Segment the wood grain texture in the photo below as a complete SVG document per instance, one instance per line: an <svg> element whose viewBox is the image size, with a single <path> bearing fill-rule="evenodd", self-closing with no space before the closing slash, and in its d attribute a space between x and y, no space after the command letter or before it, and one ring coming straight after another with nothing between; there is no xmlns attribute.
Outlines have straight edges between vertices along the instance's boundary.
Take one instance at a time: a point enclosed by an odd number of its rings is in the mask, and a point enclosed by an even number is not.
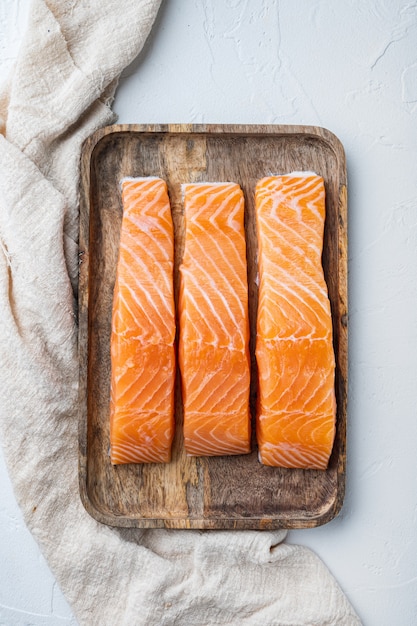
<svg viewBox="0 0 417 626"><path fill-rule="evenodd" d="M222 529L308 528L329 522L341 509L345 487L348 346L347 327L347 194L344 150L337 138L326 129L304 126L118 125L102 129L89 138L83 148L81 163L80 215L79 338L80 381L79 388L79 481L81 498L88 512L99 521L113 526ZM184 229L181 184L185 182L230 181L238 183L244 191L251 335L251 410L254 418L256 395L256 365L254 356L257 302L257 249L254 210L254 193L257 180L268 174L282 174L296 170L312 170L324 177L326 192L326 213L323 265L331 303L336 361L337 428L335 444L327 470L300 470L265 467L258 462L255 439L252 454L237 457L195 458L185 456L182 439L182 415L179 378L176 393L176 433L173 446L173 458L170 464L111 466L109 454L109 421L111 313L122 212L119 181L124 176L159 176L167 181L173 216L175 236L175 297L178 293L178 269L183 253Z"/></svg>

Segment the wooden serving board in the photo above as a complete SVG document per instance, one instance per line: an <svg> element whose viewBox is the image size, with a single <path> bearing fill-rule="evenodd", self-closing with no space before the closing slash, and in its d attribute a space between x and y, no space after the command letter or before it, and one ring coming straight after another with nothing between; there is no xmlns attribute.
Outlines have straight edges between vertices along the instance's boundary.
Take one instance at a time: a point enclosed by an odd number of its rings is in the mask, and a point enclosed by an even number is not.
<svg viewBox="0 0 417 626"><path fill-rule="evenodd" d="M338 139L327 130L315 127L288 126L148 125L119 125L102 129L89 138L82 149L81 180L79 310L80 409L79 418L79 479L81 498L88 512L99 521L113 526L215 529L260 529L313 527L328 522L339 512L343 501L345 480L347 384L347 214L346 171L344 151ZM251 455L210 458L188 458L183 450L181 394L178 380L176 396L176 430L172 463L111 466L109 455L110 340L112 303L122 212L119 180L126 176L159 176L167 181L172 208L175 234L175 289L178 294L178 268L182 258L184 230L181 183L202 181L234 181L242 187L245 199L252 366L251 406L253 417L256 397L256 369L254 347L257 301L257 250L254 211L254 191L257 180L269 174L281 174L295 170L312 170L324 177L326 192L326 217L323 262L332 308L336 360L337 434L329 466L326 471L271 468L258 463L255 439Z"/></svg>

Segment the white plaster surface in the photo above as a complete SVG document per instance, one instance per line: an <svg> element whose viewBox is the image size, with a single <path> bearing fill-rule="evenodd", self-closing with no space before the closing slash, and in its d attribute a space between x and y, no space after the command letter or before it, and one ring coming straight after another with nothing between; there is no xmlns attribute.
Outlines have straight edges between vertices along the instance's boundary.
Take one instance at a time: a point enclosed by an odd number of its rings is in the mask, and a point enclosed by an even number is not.
<svg viewBox="0 0 417 626"><path fill-rule="evenodd" d="M417 3L405 0L327 0L166 0L145 50L123 74L114 105L120 122L261 123L313 124L327 127L339 137L346 149L349 186L349 330L350 334L347 491L342 513L333 521L319 529L289 532L288 541L308 546L320 556L338 580L366 626L412 626L417 623L417 126ZM6 469L0 454L0 626L75 626L75 621L31 535L27 532L15 502ZM16 55L26 19L28 0L0 0L0 79L5 77Z"/></svg>

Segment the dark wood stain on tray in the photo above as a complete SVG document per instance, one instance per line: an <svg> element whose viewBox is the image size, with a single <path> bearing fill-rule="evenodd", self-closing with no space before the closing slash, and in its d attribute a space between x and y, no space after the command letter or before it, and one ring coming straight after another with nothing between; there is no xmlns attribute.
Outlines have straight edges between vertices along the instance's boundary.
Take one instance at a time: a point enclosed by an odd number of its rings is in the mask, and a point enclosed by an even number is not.
<svg viewBox="0 0 417 626"><path fill-rule="evenodd" d="M341 509L345 484L347 385L347 207L345 158L342 146L333 134L323 128L296 126L239 126L189 125L129 126L117 125L97 131L84 145L81 162L79 313L80 401L79 428L79 479L81 498L88 512L99 521L113 526L224 529L304 528L317 526L331 520ZM244 192L250 310L252 371L251 406L253 416L256 397L256 369L254 346L257 300L256 230L254 216L254 192L256 181L266 175L290 172L296 170L312 170L323 176L326 189L326 218L323 263L332 309L336 361L337 433L328 470L294 470L265 467L258 462L255 441L251 455L210 458L193 458L185 456L182 443L182 415L179 380L176 399L176 430L172 462L166 465L152 464L111 466L109 456L110 331L112 303L122 211L119 182L123 176L159 176L167 181L175 228L175 288L178 293L178 268L182 258L184 229L181 198L181 183L197 181L233 181L240 184Z"/></svg>

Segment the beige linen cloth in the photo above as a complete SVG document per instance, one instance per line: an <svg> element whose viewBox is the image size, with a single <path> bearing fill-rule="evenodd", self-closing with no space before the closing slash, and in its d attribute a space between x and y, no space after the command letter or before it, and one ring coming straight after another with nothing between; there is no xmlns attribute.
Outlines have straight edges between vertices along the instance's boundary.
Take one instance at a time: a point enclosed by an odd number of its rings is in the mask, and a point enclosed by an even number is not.
<svg viewBox="0 0 417 626"><path fill-rule="evenodd" d="M81 626L171 626L229 624L258 626L353 625L361 623L330 572L313 553L304 547L282 544L286 532L224 532L116 530L98 523L87 514L79 499L77 469L77 317L76 313L79 155L82 141L97 128L115 121L110 106L120 71L135 58L145 42L158 11L160 0L33 0L26 33L14 71L0 93L0 391L1 395L0 436L15 493L27 524L48 561Z"/></svg>

